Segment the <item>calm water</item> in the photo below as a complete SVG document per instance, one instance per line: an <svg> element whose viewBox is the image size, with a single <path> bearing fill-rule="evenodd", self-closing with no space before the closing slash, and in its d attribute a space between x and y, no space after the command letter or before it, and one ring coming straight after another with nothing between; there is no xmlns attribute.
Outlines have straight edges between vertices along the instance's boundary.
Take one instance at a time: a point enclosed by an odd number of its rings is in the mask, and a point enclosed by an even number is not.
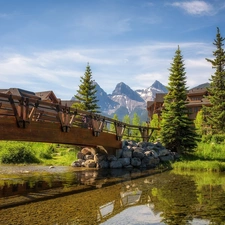
<svg viewBox="0 0 225 225"><path fill-rule="evenodd" d="M13 175L2 176L0 180L0 225L7 225L11 224L20 225L32 224L59 225L72 225L95 224L109 225L113 224L118 225L137 225L148 224L152 225L169 224L177 225L188 224L204 225L207 224L220 225L225 224L225 174L203 173L184 173L176 174L170 171L155 173L158 171L152 170L141 171L137 170L128 171L122 170L90 170L88 171L71 171L51 174L38 172L32 175L22 173L17 176Z"/></svg>

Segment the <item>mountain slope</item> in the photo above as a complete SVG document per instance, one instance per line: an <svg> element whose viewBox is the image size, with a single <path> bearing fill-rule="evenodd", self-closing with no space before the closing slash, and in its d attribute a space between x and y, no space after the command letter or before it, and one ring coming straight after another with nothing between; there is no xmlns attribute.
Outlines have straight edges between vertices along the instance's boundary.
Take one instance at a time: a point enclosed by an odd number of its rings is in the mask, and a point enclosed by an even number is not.
<svg viewBox="0 0 225 225"><path fill-rule="evenodd" d="M156 80L151 86L145 89L140 89L135 91L145 100L145 102L154 100L154 99L156 95L156 93L167 93L168 91L165 86L158 81Z"/></svg>

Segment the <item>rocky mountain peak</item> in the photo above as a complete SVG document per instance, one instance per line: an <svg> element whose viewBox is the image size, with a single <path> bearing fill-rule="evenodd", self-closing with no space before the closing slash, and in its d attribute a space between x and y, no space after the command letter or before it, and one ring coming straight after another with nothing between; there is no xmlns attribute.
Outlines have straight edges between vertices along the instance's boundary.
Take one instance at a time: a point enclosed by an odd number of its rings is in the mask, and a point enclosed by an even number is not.
<svg viewBox="0 0 225 225"><path fill-rule="evenodd" d="M162 91L166 93L168 92L167 88L157 80L150 86L152 87Z"/></svg>
<svg viewBox="0 0 225 225"><path fill-rule="evenodd" d="M122 82L121 82L117 84L113 92L112 93L112 97L120 95L123 96L127 96L129 99L141 102L145 102L144 101L137 92L133 91L129 86Z"/></svg>

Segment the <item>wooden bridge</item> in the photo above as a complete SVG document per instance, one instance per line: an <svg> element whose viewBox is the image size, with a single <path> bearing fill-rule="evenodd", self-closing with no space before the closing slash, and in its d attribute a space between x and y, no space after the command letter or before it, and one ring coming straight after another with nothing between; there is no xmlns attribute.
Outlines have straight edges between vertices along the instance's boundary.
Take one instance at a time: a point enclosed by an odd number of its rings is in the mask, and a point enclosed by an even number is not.
<svg viewBox="0 0 225 225"><path fill-rule="evenodd" d="M136 126L128 124L96 114L49 102L38 100L36 98L19 96L0 93L0 140L10 140L36 142L58 143L85 146L95 146L100 145L111 148L121 148L123 135L127 134L129 136L130 130L138 130L143 141L148 141L151 135L156 128L145 126ZM111 131L110 127L115 128Z"/></svg>

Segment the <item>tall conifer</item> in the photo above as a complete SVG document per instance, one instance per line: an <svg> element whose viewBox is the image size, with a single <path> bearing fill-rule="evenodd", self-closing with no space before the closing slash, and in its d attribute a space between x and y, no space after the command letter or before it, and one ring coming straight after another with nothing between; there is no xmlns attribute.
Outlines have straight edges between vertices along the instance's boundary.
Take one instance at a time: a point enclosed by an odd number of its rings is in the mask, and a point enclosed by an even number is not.
<svg viewBox="0 0 225 225"><path fill-rule="evenodd" d="M162 111L162 115L161 130L160 134L162 143L169 149L176 152L180 153L184 153L192 151L196 146L196 137L197 137L193 123L188 116L188 111L186 105L187 92L186 81L186 74L183 59L179 46L175 53L175 56L171 64L169 80L168 87L168 94L164 98L164 107Z"/></svg>
<svg viewBox="0 0 225 225"><path fill-rule="evenodd" d="M212 106L210 107L204 107L204 113L206 120L211 127L214 134L215 133L224 133L225 131L225 52L223 48L223 42L225 39L221 36L219 28L217 28L217 34L213 44L215 45L216 49L217 50L213 51L214 59L205 59L212 64L212 68L215 69L215 72L211 77L210 81L210 85L208 89L209 94L208 98Z"/></svg>
<svg viewBox="0 0 225 225"><path fill-rule="evenodd" d="M99 111L98 111L100 107L97 104L98 101L96 95L97 90L96 89L96 85L92 79L92 72L89 63L88 63L86 67L86 70L84 76L82 76L80 80L81 84L79 86L79 90L77 90L77 94L74 97L80 101L80 103L76 103L75 107L76 106L83 110L92 112L99 113Z"/></svg>

